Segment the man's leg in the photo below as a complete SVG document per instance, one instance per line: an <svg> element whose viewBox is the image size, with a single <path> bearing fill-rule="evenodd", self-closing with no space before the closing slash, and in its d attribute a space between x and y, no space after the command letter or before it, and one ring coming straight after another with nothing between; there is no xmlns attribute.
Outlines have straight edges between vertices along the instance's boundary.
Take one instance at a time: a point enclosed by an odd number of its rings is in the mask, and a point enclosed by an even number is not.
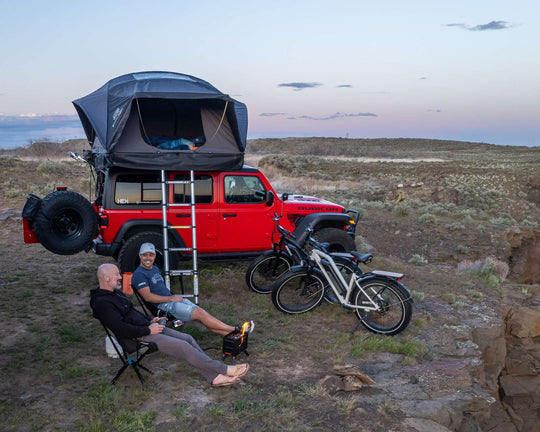
<svg viewBox="0 0 540 432"><path fill-rule="evenodd" d="M214 333L224 336L230 333L236 329L234 327L226 324L214 317L200 307L196 307L193 311L191 319L200 322L211 331Z"/></svg>
<svg viewBox="0 0 540 432"><path fill-rule="evenodd" d="M141 338L141 340L155 342L159 350L165 354L170 355L180 360L185 361L197 368L210 384L219 374L227 375L227 366L223 363L212 359L205 354L196 342L191 336L171 329L165 328L162 334L148 335Z"/></svg>
<svg viewBox="0 0 540 432"><path fill-rule="evenodd" d="M234 327L226 324L211 315L203 309L184 298L182 302L170 302L159 304L158 308L173 315L178 319L185 322L193 320L200 322L209 330L216 334L224 336L235 330Z"/></svg>

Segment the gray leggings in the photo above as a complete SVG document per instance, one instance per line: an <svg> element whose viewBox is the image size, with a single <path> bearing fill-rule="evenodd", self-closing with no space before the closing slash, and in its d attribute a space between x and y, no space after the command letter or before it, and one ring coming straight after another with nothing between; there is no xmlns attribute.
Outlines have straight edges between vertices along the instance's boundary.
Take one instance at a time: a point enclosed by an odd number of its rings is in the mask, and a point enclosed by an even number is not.
<svg viewBox="0 0 540 432"><path fill-rule="evenodd" d="M154 342L157 344L159 350L165 354L170 355L179 360L185 361L197 368L210 384L217 375L221 374L225 375L227 371L227 366L223 363L208 357L200 347L192 336L168 328L164 328L162 334L148 335L140 338L140 340Z"/></svg>

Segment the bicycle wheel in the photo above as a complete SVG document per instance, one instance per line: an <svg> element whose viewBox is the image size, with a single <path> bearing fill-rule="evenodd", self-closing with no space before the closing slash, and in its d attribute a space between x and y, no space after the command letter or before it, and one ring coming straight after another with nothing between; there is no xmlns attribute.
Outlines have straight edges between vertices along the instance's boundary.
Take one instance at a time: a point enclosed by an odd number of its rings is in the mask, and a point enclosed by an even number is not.
<svg viewBox="0 0 540 432"><path fill-rule="evenodd" d="M355 312L361 323L365 327L370 331L379 334L390 335L394 335L399 333L406 328L411 318L412 312L412 307L410 295L396 283L390 280L378 279L372 279L360 283L363 290L356 288L352 297L351 303L358 306L364 306L368 307L373 306L372 301L378 306L378 310L355 309Z"/></svg>
<svg viewBox="0 0 540 432"><path fill-rule="evenodd" d="M273 285L280 276L290 270L292 265L290 259L282 253L278 255L276 252L272 251L271 253L261 255L251 262L246 272L246 283L252 290L258 293L265 294L271 293Z"/></svg>
<svg viewBox="0 0 540 432"><path fill-rule="evenodd" d="M272 291L272 300L276 308L284 313L294 314L306 312L314 308L320 304L324 295L326 281L323 276L315 272L308 273L303 269L287 272L278 279Z"/></svg>
<svg viewBox="0 0 540 432"><path fill-rule="evenodd" d="M361 275L361 270L359 268L356 263L355 263L349 259L340 257L333 257L335 263L340 272L347 283L349 282L352 274L359 271ZM334 292L327 282L325 290L324 300L328 303L332 304L334 303L338 303L339 301ZM342 289L340 293L343 297L346 294ZM338 289L342 287L339 284Z"/></svg>

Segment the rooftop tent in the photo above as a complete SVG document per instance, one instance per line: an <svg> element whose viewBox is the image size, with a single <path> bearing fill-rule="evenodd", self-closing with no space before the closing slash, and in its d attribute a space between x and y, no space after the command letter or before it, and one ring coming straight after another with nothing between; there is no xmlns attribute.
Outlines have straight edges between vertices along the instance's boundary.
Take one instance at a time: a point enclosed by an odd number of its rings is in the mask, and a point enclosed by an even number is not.
<svg viewBox="0 0 540 432"><path fill-rule="evenodd" d="M129 168L205 170L224 170L242 167L247 134L247 110L245 105L222 93L207 82L192 76L168 72L142 72L120 76L110 81L94 92L73 102L91 146L90 160L98 170L114 166Z"/></svg>

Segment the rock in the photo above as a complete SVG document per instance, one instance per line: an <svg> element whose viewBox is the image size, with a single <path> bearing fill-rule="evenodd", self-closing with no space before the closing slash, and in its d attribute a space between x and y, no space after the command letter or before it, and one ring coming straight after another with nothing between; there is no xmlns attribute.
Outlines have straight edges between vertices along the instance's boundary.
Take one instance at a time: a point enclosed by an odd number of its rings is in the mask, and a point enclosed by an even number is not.
<svg viewBox="0 0 540 432"><path fill-rule="evenodd" d="M539 310L523 307L511 308L507 320L508 333L519 338L532 338L540 336L540 312Z"/></svg>
<svg viewBox="0 0 540 432"><path fill-rule="evenodd" d="M334 366L334 371L339 376L326 376L317 383L326 388L328 392L332 394L341 391L356 391L362 388L363 384L372 385L377 384L372 379L358 370L356 366L352 365L346 365L342 366Z"/></svg>
<svg viewBox="0 0 540 432"><path fill-rule="evenodd" d="M500 378L501 387L504 392L505 396L527 396L538 395L540 398L540 376L526 376L506 375L502 375Z"/></svg>
<svg viewBox="0 0 540 432"><path fill-rule="evenodd" d="M505 328L501 319L491 325L487 326L480 326L475 328L472 333L473 339L478 346L482 354L482 359L484 363L483 369L485 376L486 384L489 389L491 394L497 394L498 390L498 377L505 366L505 362L507 353L505 337Z"/></svg>
<svg viewBox="0 0 540 432"><path fill-rule="evenodd" d="M418 418L407 418L403 423L404 428L411 429L418 432L451 432L451 430L433 421L428 419Z"/></svg>
<svg viewBox="0 0 540 432"><path fill-rule="evenodd" d="M362 373L353 365L346 365L342 366L334 366L335 373L339 376L351 376L356 378L362 383L369 385L375 385L376 383L371 378L366 375Z"/></svg>
<svg viewBox="0 0 540 432"><path fill-rule="evenodd" d="M0 209L0 221L4 221L10 218L12 218L16 216L16 213L14 209L10 208L4 208Z"/></svg>
<svg viewBox="0 0 540 432"><path fill-rule="evenodd" d="M521 283L534 284L540 283L540 232L531 228L514 228L503 233L502 238L509 246L509 251L508 261L510 265L510 278Z"/></svg>

